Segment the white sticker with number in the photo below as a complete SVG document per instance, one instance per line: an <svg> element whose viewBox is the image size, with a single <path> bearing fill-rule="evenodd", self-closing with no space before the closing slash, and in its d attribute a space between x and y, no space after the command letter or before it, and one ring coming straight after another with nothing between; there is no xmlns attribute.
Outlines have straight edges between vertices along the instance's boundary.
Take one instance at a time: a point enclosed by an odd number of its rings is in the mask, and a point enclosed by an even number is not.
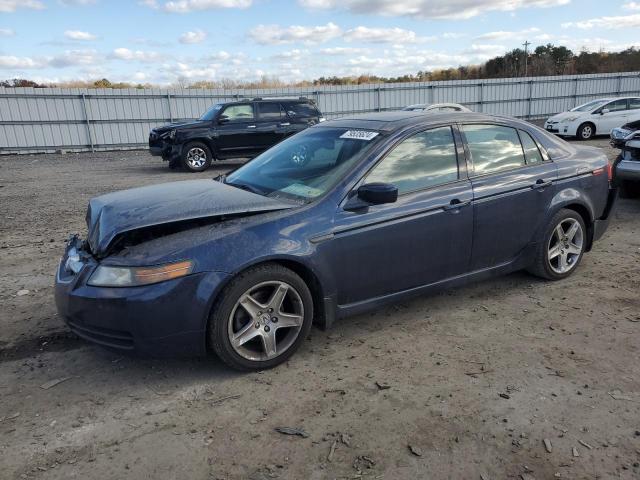
<svg viewBox="0 0 640 480"><path fill-rule="evenodd" d="M340 136L340 138L347 139L355 139L359 140L370 141L378 135L378 132L369 131L361 130L349 130Z"/></svg>

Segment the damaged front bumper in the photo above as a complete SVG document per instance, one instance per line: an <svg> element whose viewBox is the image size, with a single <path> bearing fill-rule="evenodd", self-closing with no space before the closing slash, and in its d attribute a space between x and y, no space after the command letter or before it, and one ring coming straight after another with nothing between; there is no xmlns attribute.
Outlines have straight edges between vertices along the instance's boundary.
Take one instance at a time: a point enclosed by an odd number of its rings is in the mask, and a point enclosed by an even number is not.
<svg viewBox="0 0 640 480"><path fill-rule="evenodd" d="M202 272L152 285L133 287L96 287L86 284L99 262L88 253L82 240L75 236L70 239L57 271L55 286L55 299L58 311L72 331L82 338L111 349L134 352L155 356L187 356L202 355L206 353L206 327L212 301L225 275L217 272Z"/></svg>

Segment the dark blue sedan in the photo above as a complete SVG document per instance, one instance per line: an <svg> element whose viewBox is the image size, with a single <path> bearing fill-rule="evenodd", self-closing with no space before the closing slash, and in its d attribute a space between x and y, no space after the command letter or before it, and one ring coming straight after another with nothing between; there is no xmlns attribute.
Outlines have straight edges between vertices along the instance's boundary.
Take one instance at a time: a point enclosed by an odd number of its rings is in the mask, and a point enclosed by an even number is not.
<svg viewBox="0 0 640 480"><path fill-rule="evenodd" d="M325 122L287 139L230 174L213 180L183 181L116 192L92 199L87 213L87 239L71 238L56 275L56 301L60 314L78 336L110 348L158 354L202 354L211 349L231 367L246 370L270 368L286 360L301 345L313 322L326 329L334 320L406 298L522 269L549 280L561 280L575 271L583 255L605 231L617 193L610 188L610 167L606 156L597 148L571 145L524 121L478 114L431 114L400 111Z"/></svg>

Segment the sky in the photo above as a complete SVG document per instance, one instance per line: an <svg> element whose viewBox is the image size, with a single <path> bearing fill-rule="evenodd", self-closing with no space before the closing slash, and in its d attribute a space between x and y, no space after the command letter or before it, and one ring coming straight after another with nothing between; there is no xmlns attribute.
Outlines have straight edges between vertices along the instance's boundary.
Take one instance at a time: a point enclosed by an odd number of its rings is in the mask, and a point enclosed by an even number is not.
<svg viewBox="0 0 640 480"><path fill-rule="evenodd" d="M393 76L479 63L517 47L527 40L534 46L549 43L566 46L575 51L583 49L617 51L640 44L640 1L591 0L141 0L0 0L0 79L26 78L41 82L99 79L166 85L208 80L253 81L266 74L290 83L325 76L356 76L362 74Z"/></svg>

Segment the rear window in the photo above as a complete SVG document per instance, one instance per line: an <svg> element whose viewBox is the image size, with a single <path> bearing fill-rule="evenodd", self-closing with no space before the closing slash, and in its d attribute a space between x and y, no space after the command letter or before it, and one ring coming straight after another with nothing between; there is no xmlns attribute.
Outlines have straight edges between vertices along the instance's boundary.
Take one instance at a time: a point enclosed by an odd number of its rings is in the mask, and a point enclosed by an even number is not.
<svg viewBox="0 0 640 480"><path fill-rule="evenodd" d="M289 116L295 116L306 117L319 116L320 114L319 110L313 105L309 103L292 103L284 105Z"/></svg>
<svg viewBox="0 0 640 480"><path fill-rule="evenodd" d="M258 112L261 119L279 119L283 114L282 108L279 102L258 102L257 105Z"/></svg>

